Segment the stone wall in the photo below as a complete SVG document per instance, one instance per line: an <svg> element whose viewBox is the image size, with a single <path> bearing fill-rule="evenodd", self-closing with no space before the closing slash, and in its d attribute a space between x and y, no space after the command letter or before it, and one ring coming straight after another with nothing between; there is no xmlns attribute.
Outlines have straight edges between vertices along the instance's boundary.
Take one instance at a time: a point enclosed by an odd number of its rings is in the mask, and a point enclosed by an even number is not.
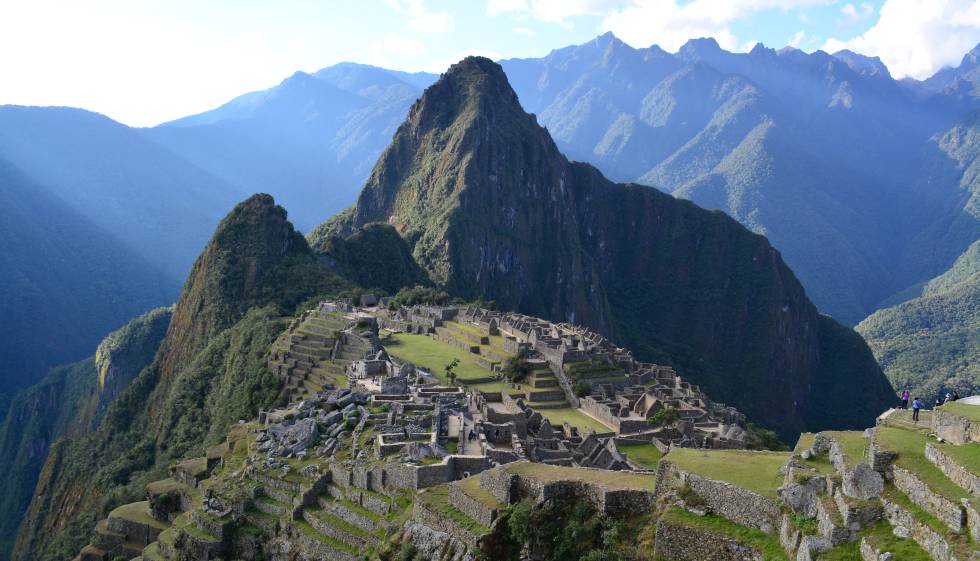
<svg viewBox="0 0 980 561"><path fill-rule="evenodd" d="M913 514L882 496L881 501L883 505L885 515L891 525L895 528L904 528L908 530L912 538L936 561L966 561L958 560L950 544L939 534L918 520Z"/></svg>
<svg viewBox="0 0 980 561"><path fill-rule="evenodd" d="M468 517L486 527L490 527L498 514L497 509L478 500L465 493L458 485L454 484L449 486L449 498L452 505L458 510L462 512Z"/></svg>
<svg viewBox="0 0 980 561"><path fill-rule="evenodd" d="M751 547L741 544L726 536L710 531L682 526L661 520L657 522L656 533L656 553L660 557L674 561L760 561L764 559L761 552Z"/></svg>
<svg viewBox="0 0 980 561"><path fill-rule="evenodd" d="M975 423L964 417L958 416L944 411L940 408L933 411L932 418L932 426L933 430L939 437L952 443L960 445L972 442L976 443L980 443L980 423Z"/></svg>
<svg viewBox="0 0 980 561"><path fill-rule="evenodd" d="M416 500L413 513L413 520L430 528L437 531L446 533L464 544L469 548L475 550L478 548L481 536L476 535L461 526L449 517L443 515L438 512L433 510L423 500Z"/></svg>
<svg viewBox="0 0 980 561"><path fill-rule="evenodd" d="M686 485L704 500L710 511L741 525L756 528L767 533L773 533L779 529L781 516L780 506L775 499L770 499L759 494L728 483L709 479L681 470L668 461L662 460L658 466L655 490L657 498L672 490Z"/></svg>
<svg viewBox="0 0 980 561"><path fill-rule="evenodd" d="M934 445L930 443L926 445L925 454L926 458L935 465L951 480L959 486L974 495L980 497L980 476L972 473L960 465Z"/></svg>
<svg viewBox="0 0 980 561"><path fill-rule="evenodd" d="M912 473L895 465L893 469L894 477L893 481L896 488L904 493L911 501L937 518L953 530L959 532L965 528L966 520L966 514L963 505L952 501L934 492L922 481Z"/></svg>

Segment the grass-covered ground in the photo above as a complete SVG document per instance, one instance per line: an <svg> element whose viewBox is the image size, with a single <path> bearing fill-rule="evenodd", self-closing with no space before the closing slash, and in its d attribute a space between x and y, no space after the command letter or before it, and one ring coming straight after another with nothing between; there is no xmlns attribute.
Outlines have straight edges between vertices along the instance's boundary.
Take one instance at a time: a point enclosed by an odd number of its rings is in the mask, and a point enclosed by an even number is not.
<svg viewBox="0 0 980 561"><path fill-rule="evenodd" d="M549 420L554 427L560 427L566 421L570 424L577 427L583 432L587 429L592 429L599 433L603 433L612 432L612 429L595 419L571 407L556 409L534 409Z"/></svg>
<svg viewBox="0 0 980 561"><path fill-rule="evenodd" d="M876 548L883 552L891 552L894 559L902 561L931 561L931 557L911 538L900 539L894 535L892 526L885 520L880 520L862 532L862 537L866 537ZM818 557L816 561L852 561L861 559L860 548L860 540L856 540L823 553Z"/></svg>
<svg viewBox="0 0 980 561"><path fill-rule="evenodd" d="M755 548L761 552L764 561L789 561L776 536L768 534L756 529L750 528L736 524L721 516L713 515L698 516L685 510L675 507L671 507L660 517L663 522L682 526L696 528L725 536L732 539L741 544Z"/></svg>
<svg viewBox="0 0 980 561"><path fill-rule="evenodd" d="M501 468L510 473L532 477L542 481L573 480L589 482L612 489L619 488L653 490L655 479L653 474L648 475L635 473L594 469L575 468L520 461L508 464Z"/></svg>
<svg viewBox="0 0 980 561"><path fill-rule="evenodd" d="M829 460L829 453L824 453L818 456L802 462L806 466L814 469L818 475L828 474L834 471L833 467ZM802 433L794 449L794 453L799 454L813 445L816 435L813 433Z"/></svg>
<svg viewBox="0 0 980 561"><path fill-rule="evenodd" d="M655 469L663 455L657 447L652 444L646 443L639 444L627 443L618 444L618 449L627 456L628 459L647 469Z"/></svg>
<svg viewBox="0 0 980 561"><path fill-rule="evenodd" d="M475 475L458 481L454 483L464 490L467 495L480 502L492 508L503 509L506 505L501 503L491 494L480 486L480 475Z"/></svg>
<svg viewBox="0 0 980 561"><path fill-rule="evenodd" d="M980 405L970 405L958 402L950 402L941 406L941 410L952 414L968 418L969 420L980 422Z"/></svg>
<svg viewBox="0 0 980 561"><path fill-rule="evenodd" d="M383 342L387 352L399 360L410 362L430 372L443 383L448 385L449 381L445 374L445 367L456 358L459 362L455 369L457 383L489 392L507 391L511 389L503 382L493 382L468 385L467 380L476 380L489 378L493 374L478 363L476 355L425 335L395 333L389 335Z"/></svg>
<svg viewBox="0 0 980 561"><path fill-rule="evenodd" d="M771 498L777 497L776 490L782 483L784 476L779 472L779 468L785 465L789 457L790 452L776 452L674 448L664 457L681 469L715 480L724 481Z"/></svg>
<svg viewBox="0 0 980 561"><path fill-rule="evenodd" d="M829 431L825 433L841 444L845 457L846 464L851 467L861 463L865 455L865 451L869 443L867 438L864 435L863 431Z"/></svg>
<svg viewBox="0 0 980 561"><path fill-rule="evenodd" d="M877 442L883 449L893 451L898 453L895 464L915 474L935 492L957 502L962 498L968 498L969 494L946 477L941 470L926 459L924 452L926 443L932 441L923 432L907 430L888 426L877 429Z"/></svg>

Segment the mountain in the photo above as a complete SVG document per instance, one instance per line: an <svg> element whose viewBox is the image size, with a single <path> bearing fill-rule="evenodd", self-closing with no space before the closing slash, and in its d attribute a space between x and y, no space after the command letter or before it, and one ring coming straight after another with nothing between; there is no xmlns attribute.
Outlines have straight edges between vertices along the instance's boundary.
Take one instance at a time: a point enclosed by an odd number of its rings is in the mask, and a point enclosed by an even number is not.
<svg viewBox="0 0 980 561"><path fill-rule="evenodd" d="M229 183L254 191L271 191L287 208L294 209L294 220L300 229L308 229L330 215L349 205L377 157L402 119L408 107L435 76L423 73L411 74L362 65L343 63L310 74L299 71L273 88L243 95L214 110L181 119L142 131L146 136Z"/></svg>
<svg viewBox="0 0 980 561"><path fill-rule="evenodd" d="M16 391L38 381L51 367L72 362L89 355L104 335L146 309L172 301L177 286L167 276L113 235L62 201L10 162L0 158L0 286L4 287L0 297L0 340L0 418L6 415L6 404Z"/></svg>
<svg viewBox="0 0 980 561"><path fill-rule="evenodd" d="M148 141L137 131L101 115L78 109L0 106L0 155L42 185L71 208L121 241L153 266L170 276L174 284L185 275L196 253L226 209L243 196L245 192L221 181L153 142ZM152 306L143 306L139 312Z"/></svg>
<svg viewBox="0 0 980 561"><path fill-rule="evenodd" d="M935 137L954 124L977 100L951 104L949 94L920 97L892 78L880 61L845 50L832 55L819 51L809 54L790 48L777 51L758 45L748 53L727 53L712 39L692 39L673 55L657 47L634 49L608 33L585 44L556 50L543 58L500 61L526 110L536 114L568 157L593 163L611 178L642 183L691 200L703 207L721 209L757 233L765 234L796 272L819 309L848 324L856 323L896 294L941 272L980 234L980 223L962 207L956 194L962 171L937 145ZM956 222L967 238L943 236ZM947 244L942 253L919 251Z"/></svg>
<svg viewBox="0 0 980 561"><path fill-rule="evenodd" d="M6 474L0 482L0 559L8 559L18 526L29 504L42 466L52 442L65 436L78 437L93 429L108 406L150 362L166 332L172 310L160 308L133 319L123 327L109 334L99 345L94 356L71 365L55 368L39 382L15 396L6 419L0 424L0 472Z"/></svg>
<svg viewBox="0 0 980 561"><path fill-rule="evenodd" d="M921 287L919 296L893 307L877 311L859 324L856 328L868 342L895 388L909 388L912 392L929 400L954 390L965 396L980 393L980 241L976 241L959 257L950 269Z"/></svg>
<svg viewBox="0 0 980 561"><path fill-rule="evenodd" d="M568 158L591 163L613 180L637 182L730 214L750 229L767 237L793 269L820 310L851 326L899 297L904 291L941 273L980 235L980 222L959 197L966 170L944 150L940 138L980 107L969 81L976 53L968 54L951 79L942 72L926 82L895 81L880 60L849 51L807 53L790 47L778 51L758 45L747 53L727 53L712 39L693 39L673 54L656 46L635 49L608 33L584 44L557 49L544 57L500 61L525 110L535 114ZM266 91L247 94L215 110L143 131L152 139L230 183L272 192L294 213L298 225L305 230L350 204L411 104L435 77L428 74L413 75L346 62L311 74L299 73Z"/></svg>
<svg viewBox="0 0 980 561"><path fill-rule="evenodd" d="M535 117L524 112L500 65L483 58L469 58L455 65L421 96L379 160L355 205L307 234L318 252L330 247L330 238L349 236L371 223L384 222L394 227L411 248L413 257L438 287L466 300L494 300L500 307L552 319L584 324L635 350L644 359L673 364L691 380L786 437L825 426L856 426L871 421L892 398L892 390L859 335L819 314L788 267L764 237L752 233L721 212L712 212L641 185L612 183L587 164L568 162Z"/></svg>
<svg viewBox="0 0 980 561"><path fill-rule="evenodd" d="M269 371L265 360L272 341L287 327L291 315L302 302L317 296L341 294L351 286L322 266L303 238L286 218L286 212L268 195L255 195L235 207L221 222L193 266L153 361L110 403L97 427L89 433L60 440L51 447L11 556L16 560L47 560L71 558L88 539L91 525L121 501L140 499L146 483L165 474L170 463L189 454L203 455L204 447L216 444L230 425L278 402L279 379Z"/></svg>

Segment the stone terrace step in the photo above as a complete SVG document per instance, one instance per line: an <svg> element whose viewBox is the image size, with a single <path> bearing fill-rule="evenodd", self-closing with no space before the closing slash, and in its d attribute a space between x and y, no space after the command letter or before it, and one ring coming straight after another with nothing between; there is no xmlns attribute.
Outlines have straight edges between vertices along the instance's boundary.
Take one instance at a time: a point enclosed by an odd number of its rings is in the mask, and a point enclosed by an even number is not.
<svg viewBox="0 0 980 561"><path fill-rule="evenodd" d="M322 496L317 499L318 505L325 511L350 523L366 531L371 532L377 529L380 518L378 515L346 499L330 499Z"/></svg>
<svg viewBox="0 0 980 561"><path fill-rule="evenodd" d="M377 537L371 533L338 517L319 507L308 507L303 510L303 519L319 532L324 535L344 543L356 549L360 549L377 545L379 541Z"/></svg>

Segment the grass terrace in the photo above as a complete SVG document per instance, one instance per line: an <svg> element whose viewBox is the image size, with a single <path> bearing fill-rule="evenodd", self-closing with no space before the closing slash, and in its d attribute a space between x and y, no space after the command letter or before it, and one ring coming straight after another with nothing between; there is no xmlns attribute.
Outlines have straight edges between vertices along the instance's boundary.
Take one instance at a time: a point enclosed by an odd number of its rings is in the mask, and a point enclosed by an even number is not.
<svg viewBox="0 0 980 561"><path fill-rule="evenodd" d="M824 433L840 443L845 456L845 462L850 469L862 461L865 455L865 451L869 443L867 438L864 435L863 431L828 431Z"/></svg>
<svg viewBox="0 0 980 561"><path fill-rule="evenodd" d="M955 415L970 419L971 421L980 422L980 405L970 405L958 402L952 402L944 404L940 408L940 410Z"/></svg>
<svg viewBox="0 0 980 561"><path fill-rule="evenodd" d="M626 454L627 458L642 467L648 469L652 470L656 469L663 455L657 447L649 443L621 443L617 445L620 452Z"/></svg>
<svg viewBox="0 0 980 561"><path fill-rule="evenodd" d="M817 457L802 461L803 464L815 470L818 475L824 475L832 473L834 470L832 465L829 460L829 453L824 453ZM799 454L813 445L816 435L813 433L802 433L793 452Z"/></svg>
<svg viewBox="0 0 980 561"><path fill-rule="evenodd" d="M980 474L980 444L973 443L962 445L955 445L947 443L943 443L933 442L933 445L942 452L950 457L958 464L972 473L976 474Z"/></svg>
<svg viewBox="0 0 980 561"><path fill-rule="evenodd" d="M755 548L761 552L764 561L790 561L775 535L770 535L758 530L736 524L721 516L713 515L698 516L687 511L676 507L671 507L660 517L664 522L680 526L700 529L722 535L732 539L741 544Z"/></svg>
<svg viewBox="0 0 980 561"><path fill-rule="evenodd" d="M501 510L507 507L501 503L491 494L480 486L480 475L475 475L455 482L454 484L459 486L470 497L480 502L489 507Z"/></svg>
<svg viewBox="0 0 980 561"><path fill-rule="evenodd" d="M776 490L782 483L784 476L778 470L787 463L790 453L735 450L714 450L683 448L674 448L664 457L681 469L710 479L727 482L771 498L777 497Z"/></svg>
<svg viewBox="0 0 980 561"><path fill-rule="evenodd" d="M128 520L136 522L160 529L166 529L171 525L153 518L150 514L148 501L141 501L123 505L115 509L110 513L109 517Z"/></svg>
<svg viewBox="0 0 980 561"><path fill-rule="evenodd" d="M549 420L552 425L559 428L564 421L576 427L583 432L588 429L592 429L598 433L604 433L613 432L613 429L593 418L572 407L566 407L557 409L535 409L535 411L540 413ZM535 406L532 402L531 407Z"/></svg>
<svg viewBox="0 0 980 561"><path fill-rule="evenodd" d="M458 525L468 531L476 535L481 535L489 533L490 529L473 520L457 509L450 503L448 495L448 484L442 484L427 489L418 493L416 501L423 503L440 514L452 520Z"/></svg>
<svg viewBox="0 0 980 561"><path fill-rule="evenodd" d="M531 477L543 481L576 480L595 484L610 489L639 489L652 491L654 488L655 476L653 475L585 468L574 468L521 461L507 464L501 468L509 473Z"/></svg>
<svg viewBox="0 0 980 561"><path fill-rule="evenodd" d="M398 360L410 362L421 368L429 371L444 384L450 384L445 374L445 367L455 359L459 361L455 369L457 375L456 382L465 386L476 388L486 392L502 392L511 390L504 382L490 382L471 384L467 381L489 378L493 373L477 363L477 356L464 350L434 339L426 335L420 335L400 333L392 333L383 342L387 351Z"/></svg>
<svg viewBox="0 0 980 561"><path fill-rule="evenodd" d="M862 532L862 536L867 538L875 548L892 553L894 559L905 561L932 561L931 557L911 538L902 539L895 536L891 525L885 520L880 520ZM856 540L823 553L817 557L817 561L851 561L861 559L860 548L860 540Z"/></svg>
<svg viewBox="0 0 980 561"><path fill-rule="evenodd" d="M946 477L940 469L927 460L924 454L926 444L931 440L922 431L912 431L891 427L880 427L877 432L877 442L883 449L893 451L898 453L895 464L915 474L935 492L957 502L962 498L970 498L969 494Z"/></svg>

